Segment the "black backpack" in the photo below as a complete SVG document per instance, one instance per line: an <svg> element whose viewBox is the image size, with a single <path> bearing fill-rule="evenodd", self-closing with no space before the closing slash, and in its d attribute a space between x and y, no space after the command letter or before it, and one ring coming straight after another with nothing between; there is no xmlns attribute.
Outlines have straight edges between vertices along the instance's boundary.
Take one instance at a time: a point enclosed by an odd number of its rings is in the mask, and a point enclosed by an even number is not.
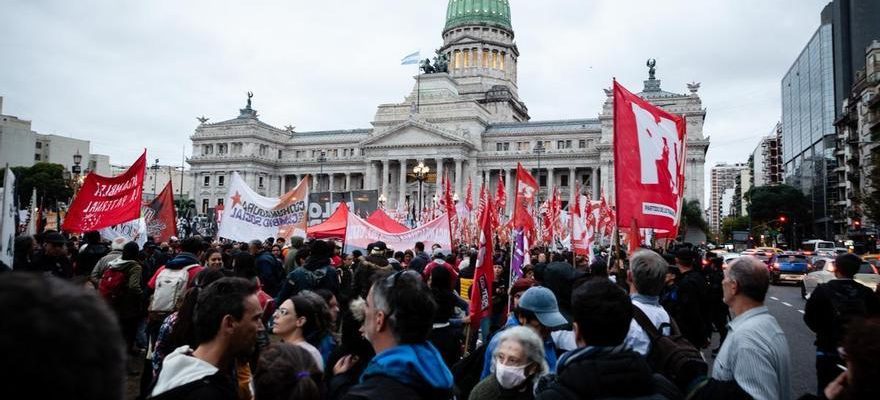
<svg viewBox="0 0 880 400"><path fill-rule="evenodd" d="M829 282L826 287L832 310L832 340L837 344L841 343L846 334L846 326L855 319L866 317L868 313L865 294L873 295L870 291L859 284L849 285L836 285Z"/></svg>
<svg viewBox="0 0 880 400"><path fill-rule="evenodd" d="M671 381L682 391L686 391L688 386L696 379L708 375L708 366L701 353L695 346L682 336L674 319L670 318L670 324L663 323L659 330L640 308L633 304L634 319L649 337L651 345L646 359L654 372L659 373ZM667 336L663 335L660 330L668 325L672 332Z"/></svg>

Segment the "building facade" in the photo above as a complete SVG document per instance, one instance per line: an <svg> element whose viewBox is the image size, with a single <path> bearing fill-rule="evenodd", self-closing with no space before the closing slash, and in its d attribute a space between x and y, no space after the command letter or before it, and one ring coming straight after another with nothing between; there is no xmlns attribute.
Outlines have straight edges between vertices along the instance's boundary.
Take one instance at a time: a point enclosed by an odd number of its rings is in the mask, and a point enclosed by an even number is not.
<svg viewBox="0 0 880 400"><path fill-rule="evenodd" d="M41 134L33 130L31 121L3 113L3 98L0 96L0 161L11 166L20 166L29 167L40 162L59 164L64 166L69 173L74 165L74 155L79 153L82 157L80 166L83 172L94 172L107 176L110 172L109 157L105 155L91 154L90 141L52 134Z"/></svg>
<svg viewBox="0 0 880 400"><path fill-rule="evenodd" d="M777 123L770 135L763 137L750 157L750 174L752 178L751 186L757 187L771 185L777 185L783 182L783 169L781 145L781 134L782 130L781 123Z"/></svg>
<svg viewBox="0 0 880 400"><path fill-rule="evenodd" d="M420 162L431 169L424 181L421 199L428 202L439 189L440 176L449 176L454 192L461 198L470 179L475 200L482 182L493 188L501 178L511 194L517 163L532 171L541 186L540 198L545 198L555 185L560 188L566 205L573 197L578 186L597 199L603 191L613 203L614 181L612 142L612 90L605 89L605 104L598 118L546 121L532 121L528 109L518 93L517 74L520 53L515 42L507 0L489 0L481 3L450 0L442 34L443 46L437 51L448 59L448 70L419 75L411 93L400 103L380 104L369 129L299 132L290 127L281 129L260 121L250 99L237 118L215 123L203 121L192 134L193 155L188 161L192 167L194 196L201 213L223 202L230 175L237 171L251 187L263 195L277 196L308 177L314 191L341 191L359 189L377 189L388 208L403 208L419 200L419 179L412 171ZM641 96L671 112L687 116L688 149L686 171L686 198L703 202L705 154L710 140L701 132L706 114L698 94L699 84L689 84L687 95L662 91L659 79L646 79Z"/></svg>
<svg viewBox="0 0 880 400"><path fill-rule="evenodd" d="M838 192L838 200L835 204L835 221L840 232L844 232L849 236L856 236L866 229L876 234L876 222L866 217L864 199L874 194L871 176L873 165L872 159L879 150L878 143L880 136L880 40L875 40L867 49L864 69L857 72L856 79L849 97L843 103L843 115L836 121L838 148L835 154L838 160L838 167L835 171L838 175L837 184L835 188Z"/></svg>
<svg viewBox="0 0 880 400"><path fill-rule="evenodd" d="M747 164L739 163L731 165L724 163L718 163L711 170L711 196L709 206L709 224L711 229L716 232L720 232L721 225L724 218L737 215L741 206L739 201L737 201L737 190L738 186L737 182L741 182L741 172L748 169Z"/></svg>

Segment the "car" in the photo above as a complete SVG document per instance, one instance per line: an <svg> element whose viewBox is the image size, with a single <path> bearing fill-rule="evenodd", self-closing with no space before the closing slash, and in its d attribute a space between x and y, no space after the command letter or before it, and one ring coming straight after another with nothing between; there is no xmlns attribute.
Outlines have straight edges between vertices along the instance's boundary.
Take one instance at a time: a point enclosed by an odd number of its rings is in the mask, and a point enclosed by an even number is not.
<svg viewBox="0 0 880 400"><path fill-rule="evenodd" d="M783 250L778 248L772 247L759 247L755 249L758 251L764 251L765 253L776 254L782 254Z"/></svg>
<svg viewBox="0 0 880 400"><path fill-rule="evenodd" d="M769 268L771 275L771 284L777 284L783 281L788 281L799 282L803 280L805 275L809 272L810 264L805 255L791 254L785 254L772 256L769 264Z"/></svg>
<svg viewBox="0 0 880 400"><path fill-rule="evenodd" d="M835 279L834 273L835 267L833 258L823 257L816 257L813 262L813 268L816 270L807 274L803 279L801 286L801 294L804 299L808 299L818 285ZM880 269L868 261L863 261L858 272L854 277L854 280L875 292L880 281Z"/></svg>

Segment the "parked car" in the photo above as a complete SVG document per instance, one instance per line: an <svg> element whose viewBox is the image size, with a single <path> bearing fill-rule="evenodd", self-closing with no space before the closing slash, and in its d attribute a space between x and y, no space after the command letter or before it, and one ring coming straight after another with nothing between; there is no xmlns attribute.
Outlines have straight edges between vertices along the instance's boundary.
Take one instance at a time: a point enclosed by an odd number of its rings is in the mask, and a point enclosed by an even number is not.
<svg viewBox="0 0 880 400"><path fill-rule="evenodd" d="M801 282L809 271L810 264L806 256L798 254L784 254L782 255L776 255L772 256L769 264L769 268L771 275L771 284L777 284L783 281Z"/></svg>
<svg viewBox="0 0 880 400"><path fill-rule="evenodd" d="M770 254L782 254L784 251L781 249L774 247L759 247L755 250L759 251L763 251Z"/></svg>
<svg viewBox="0 0 880 400"><path fill-rule="evenodd" d="M803 279L801 287L802 297L808 299L815 288L820 284L826 283L835 278L834 273L835 270L834 259L826 257L816 257L813 262L813 268L816 270L807 274ZM854 277L854 280L874 291L880 282L880 268L866 261L863 261L858 272Z"/></svg>
<svg viewBox="0 0 880 400"><path fill-rule="evenodd" d="M730 252L732 253L726 253L722 255L721 255L724 264L727 264L734 259L735 259L741 256L741 254L740 253L736 253Z"/></svg>

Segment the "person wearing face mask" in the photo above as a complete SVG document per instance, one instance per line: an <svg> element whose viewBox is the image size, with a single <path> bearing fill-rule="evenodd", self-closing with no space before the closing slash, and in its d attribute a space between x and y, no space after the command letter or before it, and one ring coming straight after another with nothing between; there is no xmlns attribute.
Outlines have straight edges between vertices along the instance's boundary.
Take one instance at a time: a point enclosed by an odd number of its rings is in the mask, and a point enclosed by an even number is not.
<svg viewBox="0 0 880 400"><path fill-rule="evenodd" d="M547 373L548 369L547 363L544 358L544 346L539 336L531 329L519 326L510 328L500 333L498 345L492 355L492 374L478 383L470 393L469 399L474 400L514 399L519 400L534 399L533 387L538 378Z"/></svg>

